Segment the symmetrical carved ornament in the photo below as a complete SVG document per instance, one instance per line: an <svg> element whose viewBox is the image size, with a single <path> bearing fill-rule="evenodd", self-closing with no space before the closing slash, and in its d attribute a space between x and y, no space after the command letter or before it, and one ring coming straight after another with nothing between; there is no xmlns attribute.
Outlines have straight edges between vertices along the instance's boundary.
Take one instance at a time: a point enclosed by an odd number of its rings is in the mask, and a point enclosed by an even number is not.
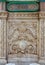
<svg viewBox="0 0 45 65"><path fill-rule="evenodd" d="M27 1L29 2L23 1L21 2L20 0L19 2L17 1L13 2L15 1L11 2L7 2L7 10L11 12L35 12L39 11L39 3L38 2L30 1L32 2Z"/></svg>
<svg viewBox="0 0 45 65"><path fill-rule="evenodd" d="M10 22L9 20L7 26L9 27L7 29L8 33L7 31L8 35L8 53L9 55L13 55L17 54L17 55L21 53L22 54L37 54L37 21L25 21L19 20L21 21L15 21L15 19L12 23L12 19Z"/></svg>

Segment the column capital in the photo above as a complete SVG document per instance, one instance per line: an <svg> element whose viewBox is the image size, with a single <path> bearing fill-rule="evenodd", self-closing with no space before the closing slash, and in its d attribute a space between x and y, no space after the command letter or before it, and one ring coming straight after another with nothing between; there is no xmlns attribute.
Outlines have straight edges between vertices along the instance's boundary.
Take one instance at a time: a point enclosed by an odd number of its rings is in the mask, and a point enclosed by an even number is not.
<svg viewBox="0 0 45 65"><path fill-rule="evenodd" d="M45 19L45 12L39 12L39 18L44 19Z"/></svg>
<svg viewBox="0 0 45 65"><path fill-rule="evenodd" d="M0 19L5 18L7 18L8 13L6 12L0 12Z"/></svg>

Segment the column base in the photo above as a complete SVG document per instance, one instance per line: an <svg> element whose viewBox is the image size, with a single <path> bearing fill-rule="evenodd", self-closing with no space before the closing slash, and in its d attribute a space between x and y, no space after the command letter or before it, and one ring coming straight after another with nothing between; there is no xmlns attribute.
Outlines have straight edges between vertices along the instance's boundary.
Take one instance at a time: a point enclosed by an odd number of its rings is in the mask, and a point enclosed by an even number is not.
<svg viewBox="0 0 45 65"><path fill-rule="evenodd" d="M6 59L2 59L1 57L0 61L0 65L5 65L7 63Z"/></svg>
<svg viewBox="0 0 45 65"><path fill-rule="evenodd" d="M41 65L45 65L45 57L40 57L39 62Z"/></svg>

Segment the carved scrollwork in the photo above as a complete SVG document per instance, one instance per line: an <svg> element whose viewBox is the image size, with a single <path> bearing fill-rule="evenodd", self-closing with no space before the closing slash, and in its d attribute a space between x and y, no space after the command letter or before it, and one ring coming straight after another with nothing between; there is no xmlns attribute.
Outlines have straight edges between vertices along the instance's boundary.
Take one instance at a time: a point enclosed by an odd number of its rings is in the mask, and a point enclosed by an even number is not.
<svg viewBox="0 0 45 65"><path fill-rule="evenodd" d="M37 51L37 22L28 22L28 23L24 21L24 22L21 21L17 23L17 22L14 21L13 22L9 21L9 24L8 25L10 28L8 28L8 32L10 33L8 34L8 44L9 44L9 48L10 50L9 50L9 54L18 54L18 53L25 54L27 53L27 54L36 54L36 51ZM30 24L32 24L31 26ZM12 31L12 32L11 31ZM10 32L11 32L11 33Z"/></svg>

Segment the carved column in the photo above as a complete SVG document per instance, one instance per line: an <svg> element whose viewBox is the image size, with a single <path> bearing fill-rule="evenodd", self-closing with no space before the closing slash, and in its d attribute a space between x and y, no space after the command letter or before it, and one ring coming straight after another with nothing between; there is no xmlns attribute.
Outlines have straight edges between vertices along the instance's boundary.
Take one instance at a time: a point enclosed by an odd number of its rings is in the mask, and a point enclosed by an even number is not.
<svg viewBox="0 0 45 65"><path fill-rule="evenodd" d="M0 12L0 63L4 63L2 64L6 63L6 24L7 12Z"/></svg>
<svg viewBox="0 0 45 65"><path fill-rule="evenodd" d="M40 53L39 51L40 57L39 55L40 59L39 62L41 63L45 63L45 12L40 12L39 15L40 21L38 22L40 22L39 26L40 24L39 32L40 32L39 37L39 41L40 47L39 45L40 49Z"/></svg>

